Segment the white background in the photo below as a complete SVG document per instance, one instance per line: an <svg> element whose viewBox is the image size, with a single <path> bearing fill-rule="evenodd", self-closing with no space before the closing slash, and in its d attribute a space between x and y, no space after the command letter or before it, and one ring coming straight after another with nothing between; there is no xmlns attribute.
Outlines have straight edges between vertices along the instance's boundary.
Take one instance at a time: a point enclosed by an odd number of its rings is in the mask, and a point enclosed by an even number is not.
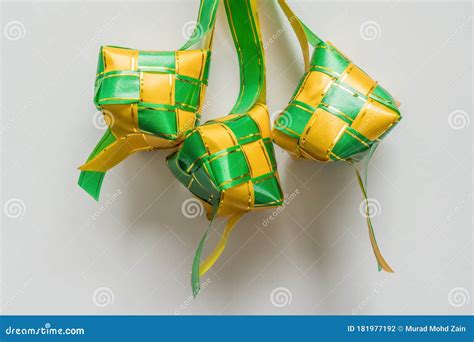
<svg viewBox="0 0 474 342"><path fill-rule="evenodd" d="M273 212L249 213L238 224L221 259L216 263L198 300L192 300L189 273L196 245L209 224L203 215L191 220L182 214L182 203L192 195L172 177L165 164L166 152L144 153L131 157L107 174L99 204L77 186L78 169L104 132L97 127L96 112L92 102L97 55L100 45L114 45L153 50L174 50L184 42L183 31L196 16L198 1L171 1L103 3L2 3L2 151L2 224L1 267L2 311L8 314L465 314L472 310L472 54L472 3L339 2L293 1L295 11L322 37L332 42L383 85L401 102L403 119L378 149L369 170L369 195L380 203L374 222L377 239L395 274L378 273L370 246L366 224L358 209L362 198L353 170L346 164L293 161L277 146L276 150L284 193L297 195L269 226L261 222ZM274 1L259 1L264 42L267 46L268 102L272 114L285 107L303 72L301 55L294 35ZM227 114L238 93L238 64L222 7L218 16L214 50L204 120ZM207 253L217 240L224 221L218 221L207 245Z"/></svg>

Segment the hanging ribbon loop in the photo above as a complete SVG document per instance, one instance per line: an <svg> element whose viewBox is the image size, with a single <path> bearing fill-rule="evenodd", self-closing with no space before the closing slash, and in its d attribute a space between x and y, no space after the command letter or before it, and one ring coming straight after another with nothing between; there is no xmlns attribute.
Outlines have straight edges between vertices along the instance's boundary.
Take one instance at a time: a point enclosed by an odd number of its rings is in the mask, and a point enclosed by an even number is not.
<svg viewBox="0 0 474 342"><path fill-rule="evenodd" d="M231 232L242 215L251 210L262 209L281 205L283 198L276 166L271 134L269 113L266 104L265 75L265 59L256 4L256 0L224 0L227 18L237 52L240 72L240 89L236 102L229 115L211 120L189 132L180 149L168 157L168 165L175 176L194 194L201 199L208 211L211 223L200 242L196 251L192 269L191 281L194 296L199 292L201 278L214 264L223 252ZM218 216L228 217L227 224L219 243L205 260L201 263L201 255L213 219Z"/></svg>

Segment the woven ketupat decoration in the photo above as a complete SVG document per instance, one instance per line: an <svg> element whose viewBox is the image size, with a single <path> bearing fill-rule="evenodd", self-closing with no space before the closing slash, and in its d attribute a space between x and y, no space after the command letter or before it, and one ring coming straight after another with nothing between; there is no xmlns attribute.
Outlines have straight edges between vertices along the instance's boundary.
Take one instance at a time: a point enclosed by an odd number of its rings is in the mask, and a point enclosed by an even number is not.
<svg viewBox="0 0 474 342"><path fill-rule="evenodd" d="M246 212L255 209L282 205L282 194L279 183L270 128L269 114L265 105L261 104L253 107L247 114L236 114L209 121L190 132L179 151L168 158L168 164L174 175L195 195L202 200L207 209L208 215L211 219L213 208L217 208L217 214L223 216Z"/></svg>
<svg viewBox="0 0 474 342"><path fill-rule="evenodd" d="M168 158L169 168L179 181L203 202L211 222L217 216L228 216L227 225L218 244L210 255L200 264L200 259L209 228L205 233L197 248L193 264L191 281L194 295L198 293L200 286L199 277L205 274L216 261L224 250L230 233L237 222L243 214L252 210L269 208L282 205L283 197L278 176L272 141L269 115L265 102L265 72L264 57L255 0L225 0L226 13L238 54L241 76L241 85L238 99L230 114L219 119L209 121L188 133L180 149Z"/></svg>
<svg viewBox="0 0 474 342"><path fill-rule="evenodd" d="M314 52L307 70L287 108L279 115L275 123L274 138L276 143L296 157L301 157L325 162L335 160L347 160L362 152L367 151L373 143L382 138L401 118L396 102L389 93L352 62L330 43L322 41L313 34ZM294 18L291 23L298 23Z"/></svg>
<svg viewBox="0 0 474 342"><path fill-rule="evenodd" d="M394 100L386 91L359 68L353 64L334 47L328 43L321 43L316 46L311 62L310 71L306 73L295 95L285 110L280 114L275 123L275 142L283 148L296 156L325 162L333 160L346 160L361 152L368 150L373 143L379 139L400 120L400 115Z"/></svg>
<svg viewBox="0 0 474 342"><path fill-rule="evenodd" d="M198 124L208 78L211 50L212 36L218 0L202 0L197 25L188 42L179 51L140 51L121 47L105 46L100 50L94 97L95 104L102 113L109 128L85 164L79 168L82 172L78 183L97 200L105 172L135 152L171 148L181 143L186 132ZM198 44L204 45L202 49L188 49Z"/></svg>
<svg viewBox="0 0 474 342"><path fill-rule="evenodd" d="M116 147L104 149L101 153L81 167L82 170L106 171L114 166L124 158L137 150L173 147L181 141L185 132L194 127L198 119L203 96L206 88L210 53L208 50L190 50L166 52L151 52L106 46L101 48L94 101L98 109L102 110L112 133L117 137Z"/></svg>
<svg viewBox="0 0 474 342"><path fill-rule="evenodd" d="M296 158L300 157L325 162L336 160L352 162L359 159L362 153L372 148L372 153L378 142L401 118L396 102L390 94L329 42L324 42L318 37L296 17L284 0L279 0L280 5L291 23L302 47L306 71L292 99L286 109L277 117L273 131L274 141ZM366 213L372 246L380 268L392 273L392 270L382 256L376 242L370 218L370 213ZM357 176L366 202L367 211L369 208L365 186L356 167ZM308 41L315 49L309 62Z"/></svg>

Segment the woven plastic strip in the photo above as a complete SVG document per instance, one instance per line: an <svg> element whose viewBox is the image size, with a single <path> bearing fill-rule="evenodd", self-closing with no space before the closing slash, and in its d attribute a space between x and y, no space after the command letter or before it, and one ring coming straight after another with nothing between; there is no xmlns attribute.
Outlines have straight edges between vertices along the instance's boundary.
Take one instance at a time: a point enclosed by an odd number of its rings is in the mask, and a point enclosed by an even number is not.
<svg viewBox="0 0 474 342"><path fill-rule="evenodd" d="M313 33L293 14L284 0L278 0L294 27L302 46L307 48L308 40L314 45L313 55L305 73L290 103L275 121L274 136L275 142L294 156L326 162L334 160L348 160L360 153L367 151L374 142L380 140L401 118L396 102L390 94L329 42L324 42Z"/></svg>
<svg viewBox="0 0 474 342"><path fill-rule="evenodd" d="M369 150L366 161L366 177L368 162L379 141L398 123L401 118L397 103L390 94L329 42L324 42L297 18L284 0L279 0L279 4L291 23L300 43L305 61L305 73L287 108L280 114L276 120L273 132L274 141L294 156L326 162L336 160L343 160L352 163L359 159ZM377 244L370 216L367 192L367 181L363 181L358 169L354 165L359 184L361 188L366 206L366 215L371 245L379 267L387 272L394 272L383 257ZM313 57L309 61L308 43L314 47Z"/></svg>
<svg viewBox="0 0 474 342"><path fill-rule="evenodd" d="M240 212L246 212L253 209L271 206L277 206L281 204L281 192L279 184L270 129L269 115L264 104L253 107L247 114L236 114L210 121L203 125L196 128L186 137L180 150L168 157L168 165L173 173L190 191L204 202L210 219L213 206L218 208L217 214L225 216Z"/></svg>
<svg viewBox="0 0 474 342"><path fill-rule="evenodd" d="M179 180L185 186L204 203L210 220L219 215L229 217L226 227L217 246L201 265L200 258L207 235L207 230L197 248L192 271L192 286L194 296L198 293L200 285L199 277L205 274L217 260L223 251L230 233L241 216L248 211L273 207L281 205L283 198L278 175L271 136L269 113L265 104L265 75L264 54L261 41L260 28L254 0L224 0L228 20L239 57L241 87L239 95L231 114L215 120L210 121L188 133L179 151L168 157L168 165L172 172Z"/></svg>
<svg viewBox="0 0 474 342"><path fill-rule="evenodd" d="M208 78L213 30L219 0L201 0L198 22L188 42L179 51L140 51L121 47L105 46L100 49L96 81L94 102L97 108L102 111L105 121L109 128L85 164L78 168L82 171L78 184L97 200L105 172L135 152L171 148L181 143L185 133L198 124ZM201 43L201 48L192 50L187 49Z"/></svg>

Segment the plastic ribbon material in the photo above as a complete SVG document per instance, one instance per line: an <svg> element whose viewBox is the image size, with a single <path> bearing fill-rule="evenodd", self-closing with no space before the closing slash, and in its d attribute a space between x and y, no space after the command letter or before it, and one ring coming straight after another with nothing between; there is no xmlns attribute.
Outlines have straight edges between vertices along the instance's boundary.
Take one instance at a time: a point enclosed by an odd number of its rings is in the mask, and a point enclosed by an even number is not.
<svg viewBox="0 0 474 342"><path fill-rule="evenodd" d="M191 280L194 295L198 294L200 287L200 277L208 271L223 252L230 233L241 216L248 211L278 206L282 204L283 198L278 175L271 135L269 114L265 102L265 61L255 0L224 0L227 17L239 58L241 86L239 96L230 114L221 118L209 121L188 132L180 149L168 157L168 166L177 179L204 203L211 223L216 216L228 216L227 225L218 244L210 255L200 264L203 247L211 224L198 245L193 264Z"/></svg>
<svg viewBox="0 0 474 342"><path fill-rule="evenodd" d="M103 46L100 50L96 80L94 101L97 108L102 111L105 121L109 127L85 164L78 168L82 171L78 184L94 198L98 200L105 172L113 167L135 152L176 147L183 140L185 133L195 127L199 121L208 77L214 24L219 0L201 0L197 25L189 39L179 51L143 51L111 46ZM199 49L189 50L199 44L203 45Z"/></svg>
<svg viewBox="0 0 474 342"><path fill-rule="evenodd" d="M167 164L173 175L203 203L210 223L196 249L192 267L191 281L193 296L197 295L200 289L200 277L209 271L223 253L232 230L243 215L250 211L277 207L284 203L274 151L273 140L295 157L323 161L345 161L353 165L366 207L366 215L371 245L380 270L394 272L383 257L377 244L370 216L367 192L367 174L368 164L379 142L401 119L397 103L390 94L329 42L324 42L297 18L284 0L277 0L288 18L301 46L305 67L305 73L287 108L279 115L272 132L266 101L265 59L256 4L256 0L224 0L227 19L238 55L240 74L240 90L235 104L228 115L199 124L208 77L215 20L219 0L201 0L197 24L189 40L178 51L144 51L112 46L101 46L96 79L94 103L103 114L108 128L84 165L80 167L79 185L97 200L106 172L135 152L175 148L174 152L167 157ZM201 262L204 246L213 221L218 216L227 217L227 224L215 249ZM363 177L355 163L366 156ZM311 59L308 45L315 47Z"/></svg>
<svg viewBox="0 0 474 342"><path fill-rule="evenodd" d="M372 248L377 261L379 271L383 269L384 271L388 272L393 273L392 269L385 260L382 255L379 248L376 240L374 231L371 219L369 200L367 194L367 174L368 166L370 159L378 145L378 142L375 142L371 147L365 160L366 161L364 171L364 180L362 177L357 167L356 167L351 160L350 162L353 166L355 170L358 182L362 192L365 203L365 215L368 227L369 232L369 236Z"/></svg>
<svg viewBox="0 0 474 342"><path fill-rule="evenodd" d="M273 133L275 143L283 148L296 158L300 157L324 162L341 160L351 162L359 157L388 133L401 118L396 101L390 94L329 42L324 42L297 18L284 0L279 0L279 4L291 23L301 45L305 62L305 73L293 97L286 108L276 119ZM372 246L380 268L388 272L393 272L383 258L377 245L369 215L367 220ZM357 168L356 171L360 186L367 205L367 193ZM309 62L308 43L314 47L313 54Z"/></svg>

